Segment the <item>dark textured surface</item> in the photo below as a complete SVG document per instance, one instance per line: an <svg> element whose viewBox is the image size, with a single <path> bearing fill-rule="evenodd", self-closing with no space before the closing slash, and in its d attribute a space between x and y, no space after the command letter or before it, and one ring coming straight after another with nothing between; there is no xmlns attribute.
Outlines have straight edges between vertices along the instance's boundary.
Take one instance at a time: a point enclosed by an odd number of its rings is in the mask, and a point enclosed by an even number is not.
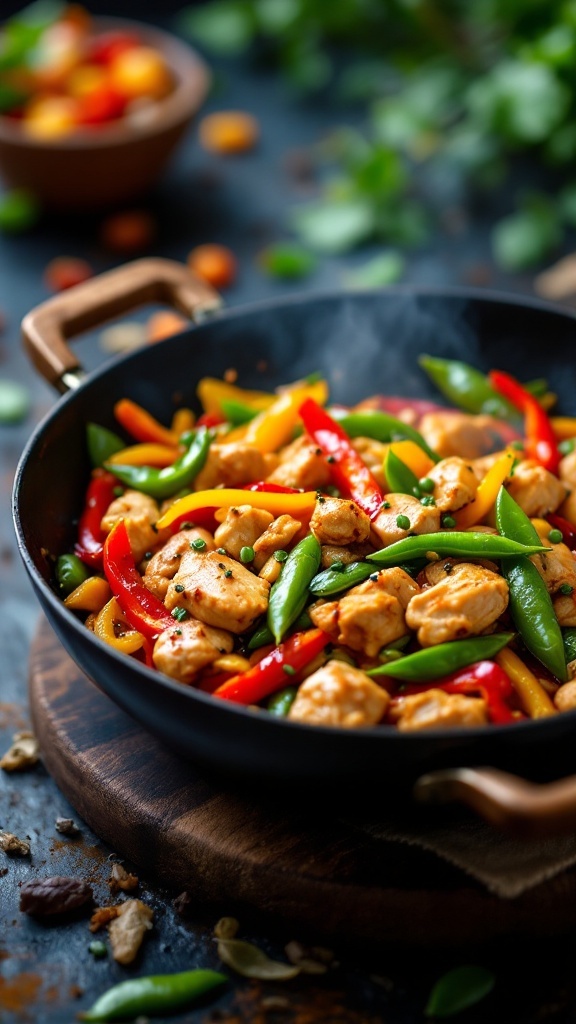
<svg viewBox="0 0 576 1024"><path fill-rule="evenodd" d="M115 848L102 843L78 817L41 765L26 774L8 776L0 771L0 826L31 838L31 860L0 857L0 1018L8 1024L66 1024L109 985L134 975L219 965L210 933L215 918L229 907L206 908L193 903L187 921L177 916L171 903L176 894L143 877L139 896L156 909L155 929L134 969L121 968L109 959L95 962L88 950L90 937L86 918L46 925L31 920L18 911L18 884L34 875L70 874L91 881L97 901L109 899L107 881ZM563 1024L576 1020L573 934L550 940L507 943L481 950L468 946L433 954L351 949L339 942L337 951L341 966L319 982L310 978L278 986L232 981L225 994L209 1006L175 1016L174 1021L270 1024L418 1024L430 986L439 973L461 963L480 962L496 971L497 985L491 1000L466 1013L469 1024L491 1021L513 1024L553 1021ZM248 108L261 117L263 140L256 153L224 162L200 152L193 134L151 204L159 219L159 235L153 253L182 259L193 245L208 240L226 241L241 260L241 277L227 299L232 306L293 291L292 287L263 279L253 260L264 243L280 236L283 211L306 194L286 169L285 151L310 144L343 116L315 102L298 103L278 80L266 75L244 75L225 65L218 73L219 89L209 106ZM26 691L28 653L39 609L16 553L9 512L9 493L17 459L33 426L55 401L52 392L35 378L19 348L18 325L22 315L48 295L40 277L48 259L64 253L87 256L99 271L112 264L97 242L97 221L45 220L30 236L0 239L0 304L8 323L0 342L0 375L25 382L33 392L33 412L21 427L0 427L0 633L1 647L0 742L5 750L13 733L29 722ZM474 222L446 208L447 231L409 261L407 281L415 284L452 285L487 279L489 210L480 210ZM295 929L243 917L241 932L281 956L284 942L300 936ZM344 261L326 260L305 287L312 290L339 287ZM54 830L56 816L74 816L82 830L78 839L68 839ZM84 361L93 366L103 355L89 340L78 345ZM492 277L492 283L526 294L530 282ZM266 1009L261 996L284 997L293 1008ZM46 520L50 519L50 496L44 495Z"/></svg>

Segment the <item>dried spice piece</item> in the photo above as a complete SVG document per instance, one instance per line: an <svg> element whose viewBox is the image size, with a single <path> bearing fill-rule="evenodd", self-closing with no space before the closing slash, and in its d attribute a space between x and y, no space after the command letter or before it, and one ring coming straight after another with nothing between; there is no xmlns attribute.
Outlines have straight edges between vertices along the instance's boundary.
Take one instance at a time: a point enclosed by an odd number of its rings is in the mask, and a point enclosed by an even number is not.
<svg viewBox="0 0 576 1024"><path fill-rule="evenodd" d="M18 856L26 856L30 854L30 843L26 840L21 840L13 833L2 831L0 834L0 849L7 854Z"/></svg>
<svg viewBox="0 0 576 1024"><path fill-rule="evenodd" d="M13 744L0 760L0 767L8 772L25 770L35 765L39 759L39 744L32 732L28 731L22 731L13 735Z"/></svg>
<svg viewBox="0 0 576 1024"><path fill-rule="evenodd" d="M80 830L73 820L72 818L59 817L56 819L55 826L56 830L60 833L67 836L79 836Z"/></svg>
<svg viewBox="0 0 576 1024"><path fill-rule="evenodd" d="M118 916L119 905L115 906L107 907L99 907L92 915L89 927L91 932L95 933L103 928L111 921Z"/></svg>
<svg viewBox="0 0 576 1024"><path fill-rule="evenodd" d="M334 959L333 953L329 950L319 947L309 948L297 941L291 941L285 947L285 952L288 959L291 963L299 967L302 973L316 975L327 973L328 966Z"/></svg>
<svg viewBox="0 0 576 1024"><path fill-rule="evenodd" d="M193 900L191 894L187 891L182 891L173 901L173 907L176 913L185 918L191 916L191 909L193 905Z"/></svg>
<svg viewBox="0 0 576 1024"><path fill-rule="evenodd" d="M61 914L77 909L92 900L93 894L91 886L82 880L70 877L60 876L52 876L47 878L33 879L21 885L19 906L21 911L34 916L49 916Z"/></svg>
<svg viewBox="0 0 576 1024"><path fill-rule="evenodd" d="M262 950L250 943L235 939L219 939L217 947L219 956L222 961L242 976L262 980L288 980L298 975L302 969L298 966L272 960Z"/></svg>
<svg viewBox="0 0 576 1024"><path fill-rule="evenodd" d="M120 891L132 891L137 888L139 881L138 877L130 873L119 863L113 863L109 882L109 886L112 893Z"/></svg>
<svg viewBox="0 0 576 1024"><path fill-rule="evenodd" d="M238 920L232 917L224 917L219 919L214 928L214 935L217 939L221 939L225 940L234 938L238 932L239 928L239 924Z"/></svg>
<svg viewBox="0 0 576 1024"><path fill-rule="evenodd" d="M152 928L153 911L140 900L130 900L120 906L116 917L109 926L109 932L114 960L124 965L132 963L135 959L147 931Z"/></svg>

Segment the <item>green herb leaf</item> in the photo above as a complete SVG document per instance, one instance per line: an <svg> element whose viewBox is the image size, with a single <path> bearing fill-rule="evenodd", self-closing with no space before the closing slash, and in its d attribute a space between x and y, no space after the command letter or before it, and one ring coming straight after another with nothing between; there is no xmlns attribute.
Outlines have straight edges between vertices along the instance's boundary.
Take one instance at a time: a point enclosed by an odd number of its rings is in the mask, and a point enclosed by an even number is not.
<svg viewBox="0 0 576 1024"><path fill-rule="evenodd" d="M322 201L304 206L294 211L293 222L295 229L305 242L314 249L327 253L343 253L353 248L359 243L368 239L374 233L374 215L370 204L362 200L352 200L339 203Z"/></svg>
<svg viewBox="0 0 576 1024"><path fill-rule="evenodd" d="M561 240L561 230L558 212L546 198L539 196L526 205L524 209L500 221L493 232L492 241L495 258L505 270L519 270L538 264Z"/></svg>
<svg viewBox="0 0 576 1024"><path fill-rule="evenodd" d="M250 943L235 939L220 939L217 946L220 959L239 974L245 977L254 978L262 980L288 980L297 976L300 972L300 967L270 959L262 950Z"/></svg>
<svg viewBox="0 0 576 1024"><path fill-rule="evenodd" d="M23 189L15 189L0 195L0 230L8 234L16 234L26 231L35 224L38 219L40 210L38 202L32 194Z"/></svg>
<svg viewBox="0 0 576 1024"><path fill-rule="evenodd" d="M344 282L347 287L358 289L383 287L394 283L402 277L405 269L405 260L398 252L389 251L380 254L367 262L344 275Z"/></svg>
<svg viewBox="0 0 576 1024"><path fill-rule="evenodd" d="M26 387L14 381L4 379L0 379L0 423L5 424L17 424L22 422L27 416L29 412L31 403L29 390Z"/></svg>
<svg viewBox="0 0 576 1024"><path fill-rule="evenodd" d="M438 980L432 990L425 1011L427 1017L449 1017L457 1014L485 998L491 991L495 983L495 979L492 972L481 966L463 966L449 971Z"/></svg>
<svg viewBox="0 0 576 1024"><path fill-rule="evenodd" d="M271 276L283 279L299 279L307 276L316 268L317 260L310 252L294 244L286 243L278 243L269 247L260 253L258 261L263 270Z"/></svg>
<svg viewBox="0 0 576 1024"><path fill-rule="evenodd" d="M213 2L196 7L185 8L178 16L179 29L208 50L217 54L230 56L244 52L253 40L256 29L254 17L250 2L243 2L243 0L213 0Z"/></svg>

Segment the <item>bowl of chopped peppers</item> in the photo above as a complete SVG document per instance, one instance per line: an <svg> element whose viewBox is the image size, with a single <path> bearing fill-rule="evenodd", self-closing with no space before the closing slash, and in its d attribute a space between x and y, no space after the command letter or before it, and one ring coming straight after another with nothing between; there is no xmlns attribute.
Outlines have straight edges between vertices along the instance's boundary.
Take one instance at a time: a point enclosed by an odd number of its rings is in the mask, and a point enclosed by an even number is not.
<svg viewBox="0 0 576 1024"><path fill-rule="evenodd" d="M277 301L214 316L161 343L114 360L73 388L37 429L22 457L15 486L15 519L21 552L43 609L71 656L106 693L180 753L236 779L352 787L392 775L399 793L430 769L483 764L518 771L534 779L556 778L576 769L576 419L570 416L576 369L570 362L575 317L550 306L462 292L441 294L398 290ZM168 261L144 260L83 284L32 312L23 327L35 363L61 389L78 370L65 340L67 323L88 310L91 320L159 293L193 317L217 302L210 289L192 284L187 270ZM341 328L355 322L353 357Z"/></svg>
<svg viewBox="0 0 576 1024"><path fill-rule="evenodd" d="M42 205L62 209L89 209L131 199L145 192L156 181L206 95L209 79L205 65L189 47L169 34L138 22L93 18L82 6L60 4L32 5L16 15L0 29L0 171L7 185L24 190Z"/></svg>

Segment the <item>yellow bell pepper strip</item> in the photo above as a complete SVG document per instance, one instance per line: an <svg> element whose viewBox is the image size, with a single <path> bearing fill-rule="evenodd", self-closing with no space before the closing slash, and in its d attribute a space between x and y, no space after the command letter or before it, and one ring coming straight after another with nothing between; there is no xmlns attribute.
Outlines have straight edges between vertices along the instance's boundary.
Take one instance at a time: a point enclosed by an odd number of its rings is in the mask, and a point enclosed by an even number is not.
<svg viewBox="0 0 576 1024"><path fill-rule="evenodd" d="M267 410L276 400L276 395L255 390L247 390L217 378L205 377L200 380L197 387L197 394L205 413L222 413L221 405L222 401L237 401L258 411Z"/></svg>
<svg viewBox="0 0 576 1024"><path fill-rule="evenodd" d="M435 464L423 450L413 440L403 440L390 443L387 447L387 451L392 451L414 474L419 479L426 477Z"/></svg>
<svg viewBox="0 0 576 1024"><path fill-rule="evenodd" d="M557 712L551 699L540 683L538 679L528 668L524 663L510 648L506 647L495 656L496 661L508 676L518 696L523 709L532 718L540 718L553 715Z"/></svg>
<svg viewBox="0 0 576 1024"><path fill-rule="evenodd" d="M557 440L561 441L576 438L576 417L569 417L564 416L560 417L551 417L550 422Z"/></svg>
<svg viewBox="0 0 576 1024"><path fill-rule="evenodd" d="M482 521L494 505L501 487L511 472L516 455L513 451L507 450L490 468L480 483L474 500L463 508L453 513L457 529L461 530L474 525Z"/></svg>
<svg viewBox="0 0 576 1024"><path fill-rule="evenodd" d="M324 405L328 398L328 388L326 382L322 380L312 384L287 390L280 395L269 408L261 413L247 424L232 431L225 436L222 443L227 443L240 440L257 448L265 454L274 452L291 440L294 429L298 422L300 409L305 400L312 399L320 405Z"/></svg>
<svg viewBox="0 0 576 1024"><path fill-rule="evenodd" d="M114 416L124 429L138 441L146 443L150 442L173 446L177 445L179 438L175 432L159 423L150 413L130 399L122 399L114 404Z"/></svg>
<svg viewBox="0 0 576 1024"><path fill-rule="evenodd" d="M292 493L252 491L238 488L216 488L188 494L173 503L156 523L158 531L170 526L180 520L187 519L195 521L198 514L211 510L246 505L271 512L275 516L287 513L297 519L308 519L313 513L318 494L314 491Z"/></svg>
<svg viewBox="0 0 576 1024"><path fill-rule="evenodd" d="M176 447L162 444L148 442L150 443L142 443L124 448L111 456L106 462L110 465L115 464L137 466L149 465L161 468L171 466L181 453L181 450Z"/></svg>
<svg viewBox="0 0 576 1024"><path fill-rule="evenodd" d="M64 603L66 607L75 610L93 612L99 612L109 600L111 596L110 587L106 580L98 576L92 576L85 580L78 586L65 598Z"/></svg>
<svg viewBox="0 0 576 1024"><path fill-rule="evenodd" d="M141 649L145 639L138 631L130 629L116 599L112 597L100 611L94 622L94 634L111 646L125 654L132 654ZM126 626L126 632L119 636L116 635L115 626L116 622Z"/></svg>
<svg viewBox="0 0 576 1024"><path fill-rule="evenodd" d="M183 407L175 411L172 420L170 430L178 436L193 430L197 419L191 409Z"/></svg>

